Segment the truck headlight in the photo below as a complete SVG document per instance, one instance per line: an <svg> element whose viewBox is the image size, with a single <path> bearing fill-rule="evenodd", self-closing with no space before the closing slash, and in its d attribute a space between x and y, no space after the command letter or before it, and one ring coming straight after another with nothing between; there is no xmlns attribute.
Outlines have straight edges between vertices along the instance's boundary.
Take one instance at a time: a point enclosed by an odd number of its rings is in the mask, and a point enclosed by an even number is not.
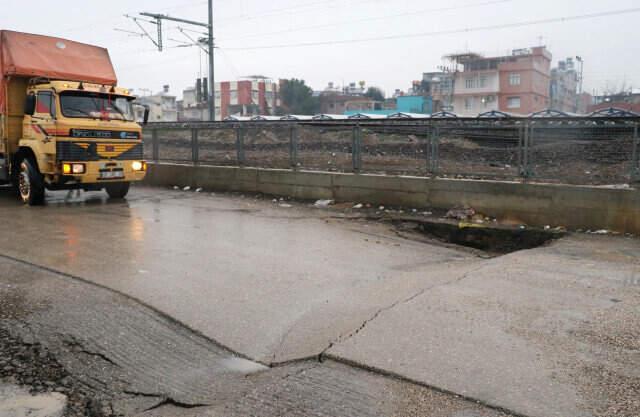
<svg viewBox="0 0 640 417"><path fill-rule="evenodd" d="M85 164L75 163L64 163L63 166L63 174L67 175L71 174L76 175L83 174L86 172L86 168Z"/></svg>
<svg viewBox="0 0 640 417"><path fill-rule="evenodd" d="M145 171L146 169L146 163L143 161L136 161L132 162L132 167L133 171Z"/></svg>

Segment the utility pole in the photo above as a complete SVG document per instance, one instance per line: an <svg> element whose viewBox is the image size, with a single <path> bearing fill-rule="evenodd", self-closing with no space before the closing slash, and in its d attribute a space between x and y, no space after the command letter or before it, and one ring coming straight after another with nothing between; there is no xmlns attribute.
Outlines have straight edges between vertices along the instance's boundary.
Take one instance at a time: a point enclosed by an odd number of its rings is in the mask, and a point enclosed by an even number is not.
<svg viewBox="0 0 640 417"><path fill-rule="evenodd" d="M213 0L208 0L208 32L209 64L209 76L210 80L209 87L209 98L208 102L209 110L209 117L210 121L215 121L215 106L216 102L215 91L214 59L214 45L213 22Z"/></svg>
<svg viewBox="0 0 640 417"><path fill-rule="evenodd" d="M208 95L208 109L210 121L215 121L215 101L214 50L213 11L213 0L208 0L208 22L204 23L185 19L172 17L163 14L149 13L144 12L139 15L154 19L153 21L149 21L130 16L125 16L134 20L137 25L140 26L146 36L157 46L159 51L163 51L162 42L162 21L165 20L196 26L208 28L207 41L208 46L207 51L209 59L209 83L207 95ZM148 33L140 24L137 20L140 20L157 25L158 36L157 40L151 37Z"/></svg>
<svg viewBox="0 0 640 417"><path fill-rule="evenodd" d="M580 68L578 74L578 79L576 103L576 108L579 112L580 108L581 98L583 92L583 88L584 66L584 62L581 56L576 56L576 61L580 64Z"/></svg>

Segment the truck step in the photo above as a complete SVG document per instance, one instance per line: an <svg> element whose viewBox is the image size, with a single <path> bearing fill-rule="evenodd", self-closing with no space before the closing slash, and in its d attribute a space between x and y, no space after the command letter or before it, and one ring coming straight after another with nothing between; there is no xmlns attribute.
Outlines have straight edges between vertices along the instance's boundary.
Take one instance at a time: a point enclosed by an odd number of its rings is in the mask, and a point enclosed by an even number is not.
<svg viewBox="0 0 640 417"><path fill-rule="evenodd" d="M6 159L2 157L0 157L0 182L4 182L9 181L10 177L9 178L8 164L6 163Z"/></svg>

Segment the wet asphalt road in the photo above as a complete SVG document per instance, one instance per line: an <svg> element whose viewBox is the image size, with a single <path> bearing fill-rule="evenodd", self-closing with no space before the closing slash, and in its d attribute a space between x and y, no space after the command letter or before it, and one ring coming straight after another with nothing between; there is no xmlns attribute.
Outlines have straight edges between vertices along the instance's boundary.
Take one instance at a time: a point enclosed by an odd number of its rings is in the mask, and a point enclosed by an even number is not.
<svg viewBox="0 0 640 417"><path fill-rule="evenodd" d="M296 205L291 208L266 200L137 187L126 202L107 202L102 195L92 193L67 201L64 193L55 193L44 208L26 208L0 193L0 208L17 226L15 233L0 234L0 254L37 266L49 268L121 292L171 316L224 347L258 363L269 364L322 357L355 363L530 416L604 416L619 405L630 417L640 410L634 398L640 384L639 332L640 286L635 285L639 270L640 243L634 239L574 235L549 246L486 260L466 251L399 238L390 227L376 223L347 221L335 218L337 214Z"/></svg>

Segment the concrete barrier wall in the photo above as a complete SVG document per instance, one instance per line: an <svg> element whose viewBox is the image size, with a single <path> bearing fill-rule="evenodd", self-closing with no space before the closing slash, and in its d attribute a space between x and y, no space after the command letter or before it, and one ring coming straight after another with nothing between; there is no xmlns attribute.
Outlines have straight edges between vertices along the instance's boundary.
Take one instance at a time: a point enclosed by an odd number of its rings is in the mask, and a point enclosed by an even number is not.
<svg viewBox="0 0 640 417"><path fill-rule="evenodd" d="M468 205L488 216L512 220L534 226L564 226L570 229L603 229L626 233L640 234L640 191L633 189L620 189L544 184L526 184L509 182L443 179L374 175L261 169L255 168L180 165L176 164L150 164L146 183L159 186L187 185L218 191L257 192L300 199L333 199L337 201L393 205L422 208L448 209L455 206Z"/></svg>

